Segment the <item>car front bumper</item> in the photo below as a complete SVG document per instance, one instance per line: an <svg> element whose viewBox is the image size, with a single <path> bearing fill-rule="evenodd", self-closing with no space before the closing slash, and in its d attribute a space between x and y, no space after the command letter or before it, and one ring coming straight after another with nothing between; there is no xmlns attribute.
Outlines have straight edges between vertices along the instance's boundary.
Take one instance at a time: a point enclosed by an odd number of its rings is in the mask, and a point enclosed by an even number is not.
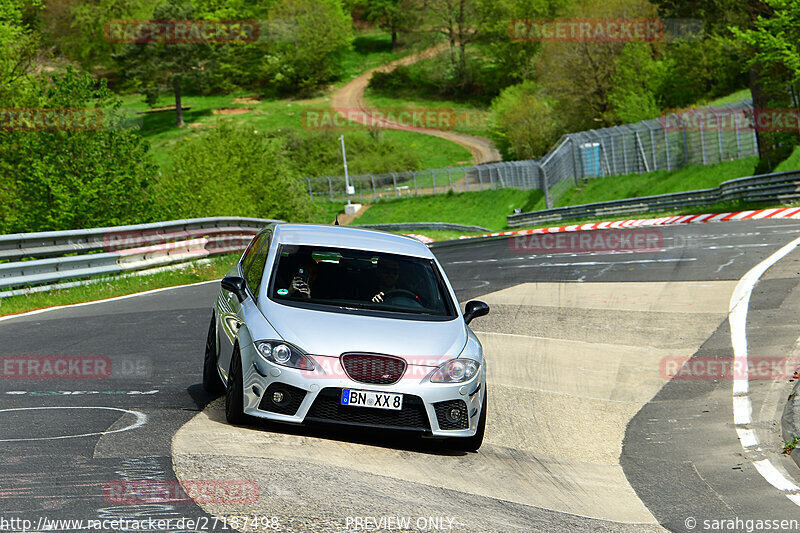
<svg viewBox="0 0 800 533"><path fill-rule="evenodd" d="M436 367L409 367L405 375L414 374L391 385L377 385L358 382L348 378L336 357L313 356L318 371L306 372L274 364L260 357L251 346L242 351L244 396L244 412L249 415L274 421L298 424L309 422L321 422L389 429L409 430L440 437L471 437L476 433L485 390L485 370L484 366L469 382L451 384L431 383L426 376ZM403 409L397 410L341 405L342 389L403 394ZM457 422L447 419L446 412L454 408L462 412ZM274 400L275 392L281 392L282 398L278 404ZM319 368L330 368L332 372L323 372Z"/></svg>

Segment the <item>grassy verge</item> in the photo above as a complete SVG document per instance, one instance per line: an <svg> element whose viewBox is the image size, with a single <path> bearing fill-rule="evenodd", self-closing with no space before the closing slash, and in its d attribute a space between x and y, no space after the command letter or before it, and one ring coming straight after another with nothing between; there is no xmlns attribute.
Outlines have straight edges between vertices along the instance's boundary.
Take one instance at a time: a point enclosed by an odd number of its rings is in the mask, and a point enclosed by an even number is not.
<svg viewBox="0 0 800 533"><path fill-rule="evenodd" d="M590 179L579 185L571 187L558 196L554 207L574 205L686 191L716 187L721 183L728 180L752 175L757 161L756 156L744 159L720 163L715 165L686 167L675 171L657 171L646 173ZM526 205L523 211L532 211L546 209L544 198L535 203Z"/></svg>
<svg viewBox="0 0 800 533"><path fill-rule="evenodd" d="M190 264L184 268L139 276L122 276L109 278L100 282L64 289L56 289L48 291L4 298L0 300L0 316L25 312L44 308L98 300L156 289L219 279L239 260L239 254L230 254L209 259L208 262Z"/></svg>
<svg viewBox="0 0 800 533"><path fill-rule="evenodd" d="M506 226L506 216L512 213L515 208L521 208L529 199L531 195L542 194L538 191L522 191L515 189L502 189L477 192L469 192L380 201L372 205L353 223L360 224L375 224L397 222L447 222L460 224L481 226L490 229L502 228Z"/></svg>

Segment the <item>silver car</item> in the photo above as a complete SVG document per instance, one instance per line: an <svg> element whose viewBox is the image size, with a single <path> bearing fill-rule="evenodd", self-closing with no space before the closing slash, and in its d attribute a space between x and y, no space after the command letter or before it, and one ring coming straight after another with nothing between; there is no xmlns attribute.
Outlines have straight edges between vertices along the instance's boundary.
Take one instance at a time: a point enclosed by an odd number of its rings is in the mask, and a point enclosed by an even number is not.
<svg viewBox="0 0 800 533"><path fill-rule="evenodd" d="M415 431L434 437L450 437L454 448L475 451L482 443L486 420L486 367L481 344L468 325L473 318L489 313L486 303L475 301L468 302L463 315L453 290L437 260L426 245L413 238L388 233L337 226L302 224L273 224L254 237L242 257L222 281L208 332L202 382L209 393L225 392L226 418L235 425L254 417L295 424L319 422Z"/></svg>

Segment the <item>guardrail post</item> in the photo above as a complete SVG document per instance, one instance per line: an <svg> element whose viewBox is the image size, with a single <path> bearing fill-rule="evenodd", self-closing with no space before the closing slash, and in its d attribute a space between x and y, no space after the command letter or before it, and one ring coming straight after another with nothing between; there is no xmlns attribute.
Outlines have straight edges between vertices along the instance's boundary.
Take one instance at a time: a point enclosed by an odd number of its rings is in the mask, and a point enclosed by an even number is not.
<svg viewBox="0 0 800 533"><path fill-rule="evenodd" d="M329 184L330 200L333 201L334 199L333 188L332 184L332 180L330 176L326 176L327 179Z"/></svg>
<svg viewBox="0 0 800 533"><path fill-rule="evenodd" d="M436 188L435 173L433 169L429 169L430 173L431 172L433 184L433 193L435 196L436 192Z"/></svg>
<svg viewBox="0 0 800 533"><path fill-rule="evenodd" d="M377 200L377 193L375 179L373 175L371 174L369 174L372 183L373 193L374 200Z"/></svg>

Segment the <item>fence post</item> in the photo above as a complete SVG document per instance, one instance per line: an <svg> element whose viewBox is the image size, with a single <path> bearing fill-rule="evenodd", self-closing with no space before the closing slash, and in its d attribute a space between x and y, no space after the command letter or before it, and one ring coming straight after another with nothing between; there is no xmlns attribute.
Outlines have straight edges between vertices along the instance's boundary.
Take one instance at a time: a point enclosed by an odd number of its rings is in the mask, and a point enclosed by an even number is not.
<svg viewBox="0 0 800 533"><path fill-rule="evenodd" d="M651 128L649 129L651 144L652 157L653 165L653 170L657 170L657 154L655 144L653 129Z"/></svg>
<svg viewBox="0 0 800 533"><path fill-rule="evenodd" d="M372 183L373 193L374 200L377 200L377 193L375 179L373 175L371 174L369 174Z"/></svg>
<svg viewBox="0 0 800 533"><path fill-rule="evenodd" d="M304 178L307 180L308 184L309 191L310 197L313 201L314 197L312 188L311 179L308 177Z"/></svg>
<svg viewBox="0 0 800 533"><path fill-rule="evenodd" d="M494 189L494 186L495 182L492 173L492 168L494 165L488 169L489 173L490 185L490 189Z"/></svg>
<svg viewBox="0 0 800 533"><path fill-rule="evenodd" d="M668 127L664 127L664 134L666 149L666 163L667 171L671 171L670 153L670 149L668 133Z"/></svg>
<svg viewBox="0 0 800 533"><path fill-rule="evenodd" d="M572 155L572 162L574 178L574 184L577 186L579 183L578 169L578 165L576 162L576 157L579 157L580 150L576 150L575 145L575 141L573 137L567 137L569 138ZM583 163L581 160L581 170ZM583 177L583 172L581 172L581 177Z"/></svg>
<svg viewBox="0 0 800 533"><path fill-rule="evenodd" d="M628 167L627 149L625 141L625 137L623 133L622 135L623 159L624 169L626 175L629 174Z"/></svg>
<svg viewBox="0 0 800 533"><path fill-rule="evenodd" d="M699 122L700 128L701 151L702 157L702 164L705 165L707 164L707 160L705 146L704 120L702 118ZM696 116L697 114L693 109L692 111Z"/></svg>
<svg viewBox="0 0 800 533"><path fill-rule="evenodd" d="M736 118L734 121L735 128L735 132L737 149L737 157L741 159L741 147L740 134L738 125L738 121Z"/></svg>
<svg viewBox="0 0 800 533"><path fill-rule="evenodd" d="M618 175L617 167L617 163L615 151L615 140L616 136L612 136L611 139L611 150L612 154L613 172L614 175Z"/></svg>
<svg viewBox="0 0 800 533"><path fill-rule="evenodd" d="M410 171L412 175L414 188L414 196L416 197L418 194L417 188L417 184L416 175L414 171L412 171L414 170Z"/></svg>
<svg viewBox="0 0 800 533"><path fill-rule="evenodd" d="M469 176L468 172L467 167L463 167L464 172L465 190L465 191L469 191Z"/></svg>
<svg viewBox="0 0 800 533"><path fill-rule="evenodd" d="M479 190L483 190L483 183L481 167L474 167L472 168L477 168L478 173L479 185Z"/></svg>
<svg viewBox="0 0 800 533"><path fill-rule="evenodd" d="M683 136L684 148L684 166L689 166L689 160L688 141L685 122L681 118Z"/></svg>
<svg viewBox="0 0 800 533"><path fill-rule="evenodd" d="M448 173L450 186L451 190L453 190L453 183L452 174L452 170L448 167L447 169Z"/></svg>
<svg viewBox="0 0 800 533"><path fill-rule="evenodd" d="M543 165L541 163L535 162L540 169L542 189L544 193L546 202L546 209L552 209L552 203L548 187L546 176L546 172Z"/></svg>
<svg viewBox="0 0 800 533"><path fill-rule="evenodd" d="M435 196L436 192L436 188L435 173L433 169L429 169L432 175L433 187L433 193Z"/></svg>
<svg viewBox="0 0 800 533"><path fill-rule="evenodd" d="M334 199L332 183L331 177L330 176L326 176L327 180L328 178L330 197L331 201L335 200Z"/></svg>
<svg viewBox="0 0 800 533"><path fill-rule="evenodd" d="M711 113L712 112L717 120L718 145L719 151L719 162L723 162L723 146L721 136L722 133L721 128L721 122L718 117L716 113L712 109Z"/></svg>

